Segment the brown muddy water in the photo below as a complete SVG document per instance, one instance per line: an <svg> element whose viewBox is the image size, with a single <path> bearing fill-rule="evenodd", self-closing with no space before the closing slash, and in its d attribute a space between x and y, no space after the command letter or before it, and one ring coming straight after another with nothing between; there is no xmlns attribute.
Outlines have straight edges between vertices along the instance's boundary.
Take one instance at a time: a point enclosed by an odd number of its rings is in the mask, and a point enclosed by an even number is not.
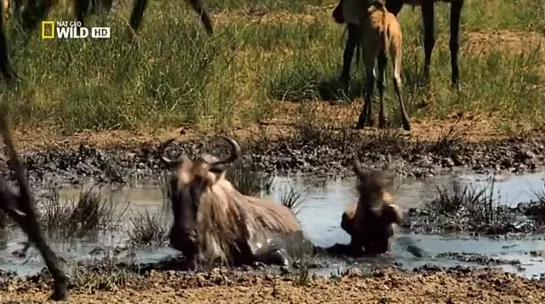
<svg viewBox="0 0 545 304"><path fill-rule="evenodd" d="M410 269L427 264L450 267L458 265L479 267L480 265L437 256L442 253L460 253L479 254L492 258L506 260L518 260L521 264L513 265L507 262L494 266L528 277L538 276L545 272L545 258L531 256L530 252L536 250L545 250L545 243L541 236L517 240L498 240L484 237L477 238L466 235L417 235L400 232L393 248L393 256L389 259L384 257L353 260L337 258L327 260L327 267L310 270L320 275L333 274L351 267L364 267L379 263L400 263L403 268ZM102 194L111 197L115 202L119 202L119 210L126 209L129 201L129 207L119 220L126 226L121 231L104 233L95 237L68 243L51 241L51 244L69 264L79 261L89 261L115 255L117 260L135 263L144 263L155 262L177 254L175 250L165 247L143 248L131 248L115 254L115 248L127 248L127 233L129 218L139 212L145 211L164 214L163 197L159 186L147 184L132 188L113 188L103 185ZM297 216L301 223L305 234L314 244L324 247L337 243L348 243L349 237L340 227L341 215L347 205L356 200L353 179L337 180L322 180L307 176L284 177L275 177L271 193L262 195L280 201L281 194L291 187L301 192L303 201L299 208ZM534 192L542 187L545 173L514 176L449 175L422 180L408 179L398 180L394 190L396 202L405 210L411 207L417 207L436 198L437 186L452 187L454 180L463 185L471 184L475 188L488 187L494 179L494 198L497 203L515 205L520 202L528 202L534 198ZM25 259L12 255L13 251L21 248L20 242L26 239L18 229L8 233L7 248L0 250L0 269L7 271L15 271L20 275L28 275L38 272L44 265L36 249L31 249ZM82 190L68 186L60 189L61 199L75 199ZM426 257L416 257L404 249L411 241L426 251ZM166 214L168 228L170 219Z"/></svg>

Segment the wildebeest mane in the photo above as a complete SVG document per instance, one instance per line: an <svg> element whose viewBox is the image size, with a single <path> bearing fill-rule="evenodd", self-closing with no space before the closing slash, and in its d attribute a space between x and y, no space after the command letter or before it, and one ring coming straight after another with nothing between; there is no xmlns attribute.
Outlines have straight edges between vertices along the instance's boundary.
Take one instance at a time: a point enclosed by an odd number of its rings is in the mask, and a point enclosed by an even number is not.
<svg viewBox="0 0 545 304"><path fill-rule="evenodd" d="M225 262L234 262L231 257L235 256L235 251L242 252L241 246L247 246L251 243L266 243L266 239L275 234L289 234L300 230L299 224L289 209L276 203L245 196L236 191L226 180L221 180L202 194L197 218L198 226L197 233L202 252L212 255L204 258L219 258Z"/></svg>

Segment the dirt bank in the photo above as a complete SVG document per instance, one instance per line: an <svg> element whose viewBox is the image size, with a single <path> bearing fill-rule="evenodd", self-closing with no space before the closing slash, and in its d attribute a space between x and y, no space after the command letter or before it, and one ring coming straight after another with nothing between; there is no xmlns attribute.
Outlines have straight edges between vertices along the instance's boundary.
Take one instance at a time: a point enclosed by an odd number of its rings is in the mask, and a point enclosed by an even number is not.
<svg viewBox="0 0 545 304"><path fill-rule="evenodd" d="M102 286L91 284L84 286L73 286L70 292L70 303L174 303L178 302L205 303L321 303L325 302L374 303L543 303L545 299L544 282L522 278L515 275L491 270L471 270L460 268L443 271L418 269L409 273L391 269L375 270L372 274L364 275L354 270L337 278L312 278L304 279L300 276L289 275L283 276L268 274L254 274L220 271L196 274L189 274L182 272L152 272L145 276L128 276L121 286ZM47 284L24 281L10 281L2 285L2 300L12 303L35 303L44 301L50 293Z"/></svg>
<svg viewBox="0 0 545 304"><path fill-rule="evenodd" d="M388 164L400 174L418 177L429 176L457 168L461 168L481 173L493 170L501 170L518 173L540 170L544 167L545 159L542 153L545 143L544 130L538 130L524 135L477 140L452 132L439 133L427 139L397 131L366 131L360 132L349 129L322 128L307 126L300 126L285 134L279 131L253 135L243 131L232 135L240 141L244 155L241 163L249 168L271 172L280 171L303 172L322 175L350 174L349 161L355 153L366 167L382 167ZM98 144L96 140L85 140L60 142L24 149L25 143L19 143L23 148L23 157L28 169L32 184L51 183L81 183L84 178L91 178L101 182L128 182L154 178L165 169L160 162L157 147L161 140L174 136L175 131L165 135L143 141L116 142L116 144ZM166 151L171 155L183 153L193 157L202 153L222 154L227 153L226 144L211 136L205 137L185 134Z"/></svg>

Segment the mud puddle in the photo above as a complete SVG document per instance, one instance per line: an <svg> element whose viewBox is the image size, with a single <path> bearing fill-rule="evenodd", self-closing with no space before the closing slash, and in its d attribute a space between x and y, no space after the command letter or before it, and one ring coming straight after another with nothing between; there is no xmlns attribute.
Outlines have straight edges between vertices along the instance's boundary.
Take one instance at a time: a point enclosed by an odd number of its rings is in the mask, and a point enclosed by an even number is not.
<svg viewBox="0 0 545 304"><path fill-rule="evenodd" d="M391 257L368 258L355 260L346 258L317 257L311 272L326 276L352 267L365 268L379 263L390 264L395 263L407 269L429 264L445 267L460 265L469 266L485 266L500 267L505 270L529 277L545 273L545 258L530 253L545 250L545 241L536 236L514 240L496 240L489 238L474 238L467 235L454 236L413 234L409 231L401 231L397 237ZM130 209L121 219L124 228L113 232L103 232L88 238L70 242L50 241L52 245L70 265L79 261L90 261L107 257L115 257L117 262L136 263L152 263L177 254L175 250L165 247L141 248L129 248L127 232L129 218L136 212L147 211L152 214L165 211L162 193L158 185L154 183L131 188L114 188L103 185L102 194L111 197L115 202L119 202L119 209L126 208L126 203L130 201ZM275 177L271 193L262 195L280 202L287 189L292 188L301 193L302 203L296 211L306 236L316 245L326 247L336 243L348 243L349 237L339 226L342 212L351 203L357 201L353 179L333 180L320 180L301 175L294 177ZM494 181L495 199L499 204L515 205L520 202L527 202L533 198L533 193L543 186L544 173L515 176L449 175L426 179L407 178L396 181L394 192L397 203L405 210L421 206L433 200L437 194L437 187L448 188L456 181L463 185L471 185L476 188L487 187ZM12 252L22 247L17 243L25 240L24 235L16 229L8 234L7 248L0 250L0 269L7 271L15 271L20 275L29 275L37 272L44 266L37 251L32 248L26 258L15 257ZM68 200L76 198L82 190L69 186L60 189L61 197ZM416 257L406 250L408 244L414 244L425 250L424 257Z"/></svg>

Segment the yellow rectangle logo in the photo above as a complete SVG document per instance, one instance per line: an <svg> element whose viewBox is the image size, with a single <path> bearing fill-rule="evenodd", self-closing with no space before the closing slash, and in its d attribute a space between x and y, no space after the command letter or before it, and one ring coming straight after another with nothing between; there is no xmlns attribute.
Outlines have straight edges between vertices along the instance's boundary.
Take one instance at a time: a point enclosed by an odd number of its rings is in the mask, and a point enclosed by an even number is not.
<svg viewBox="0 0 545 304"><path fill-rule="evenodd" d="M42 39L54 39L55 37L55 22L53 21L42 21Z"/></svg>

